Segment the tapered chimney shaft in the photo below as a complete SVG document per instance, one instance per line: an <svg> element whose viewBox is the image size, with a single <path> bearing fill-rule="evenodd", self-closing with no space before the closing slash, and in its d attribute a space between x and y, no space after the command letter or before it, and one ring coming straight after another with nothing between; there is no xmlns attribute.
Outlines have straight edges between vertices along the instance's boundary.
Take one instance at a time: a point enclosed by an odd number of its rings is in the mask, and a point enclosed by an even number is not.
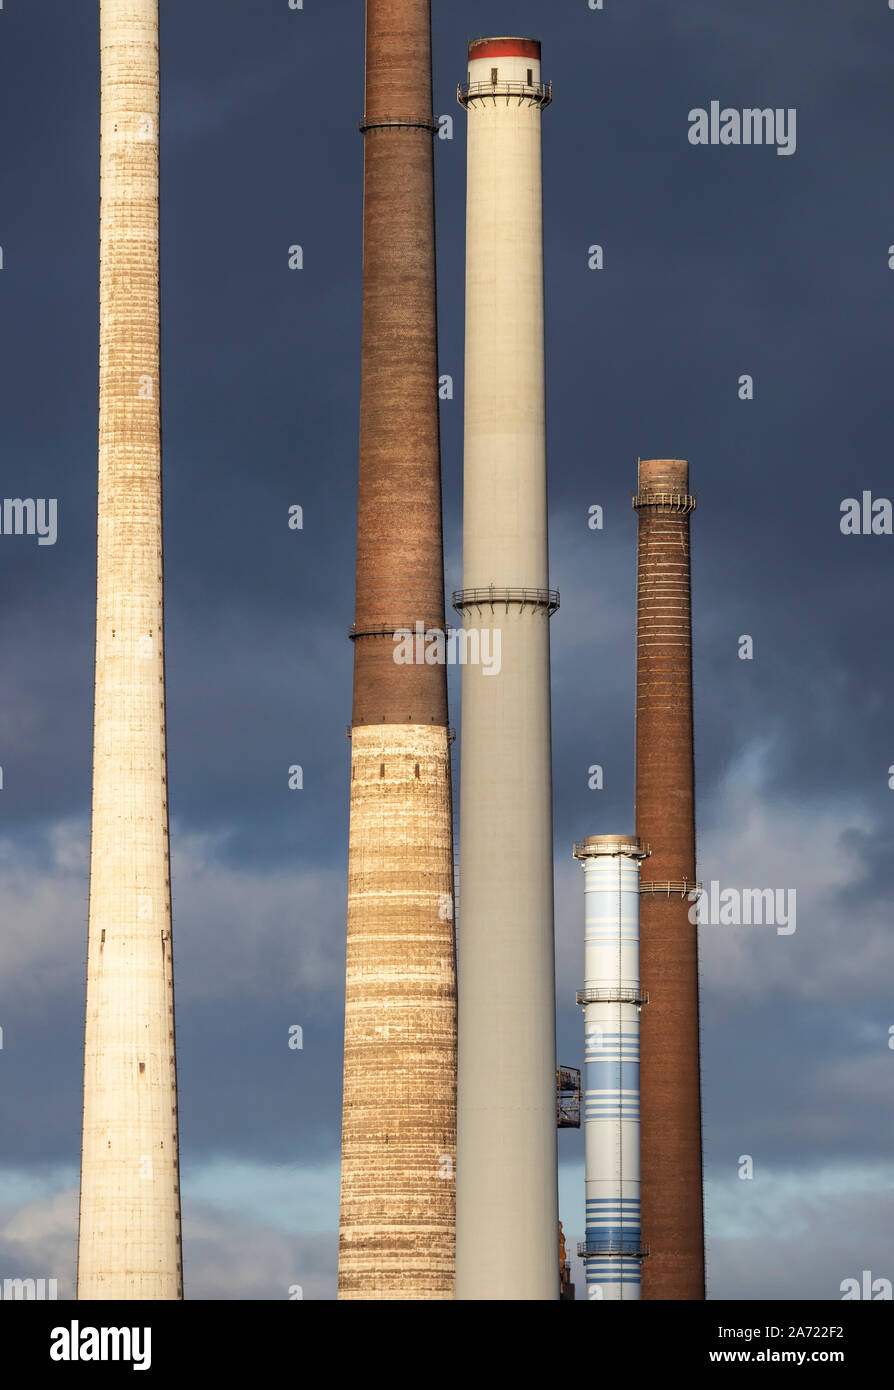
<svg viewBox="0 0 894 1390"><path fill-rule="evenodd" d="M445 664L401 659L401 631L444 629L444 604L439 441L430 0L367 0L364 199L362 369L351 777L339 1297L354 1300L451 1299L454 1292L455 1194L455 959L451 788Z"/></svg>
<svg viewBox="0 0 894 1390"><path fill-rule="evenodd" d="M79 1299L179 1299L182 1295L177 1107L166 761L163 613L159 347L158 139L159 91L157 0L101 0L101 154L98 546L93 785L78 1273Z"/></svg>
<svg viewBox="0 0 894 1390"><path fill-rule="evenodd" d="M697 929L689 920L689 892L695 884L695 843L689 521L696 500L689 492L688 464L681 460L648 460L639 464L639 488L634 500L639 526L637 622L636 834L652 848L641 881L641 982L648 999L641 1016L642 1224L651 1251L643 1266L643 1299L703 1300L704 1268Z"/></svg>

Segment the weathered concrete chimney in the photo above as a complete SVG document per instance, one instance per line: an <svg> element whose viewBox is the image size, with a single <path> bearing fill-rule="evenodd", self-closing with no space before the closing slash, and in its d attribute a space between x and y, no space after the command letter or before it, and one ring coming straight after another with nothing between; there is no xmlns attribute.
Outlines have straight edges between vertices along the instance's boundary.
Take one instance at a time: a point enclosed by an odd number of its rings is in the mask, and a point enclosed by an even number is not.
<svg viewBox="0 0 894 1390"><path fill-rule="evenodd" d="M157 0L101 0L100 315L98 543L93 781L78 1278L78 1299L179 1299L182 1295L177 1107L166 761L162 556L158 220L159 89Z"/></svg>

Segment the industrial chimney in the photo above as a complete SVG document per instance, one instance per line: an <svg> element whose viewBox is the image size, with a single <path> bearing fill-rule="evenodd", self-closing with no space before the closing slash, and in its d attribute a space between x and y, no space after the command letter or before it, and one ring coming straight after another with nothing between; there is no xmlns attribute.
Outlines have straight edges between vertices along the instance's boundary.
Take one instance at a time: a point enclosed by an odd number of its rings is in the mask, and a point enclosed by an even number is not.
<svg viewBox="0 0 894 1390"><path fill-rule="evenodd" d="M452 820L446 665L399 661L402 632L442 632L445 626L441 518L433 171L430 0L367 0L362 345L354 682L351 757L346 999L339 1275L339 1298L353 1300L448 1300L454 1295L456 1022Z"/></svg>
<svg viewBox="0 0 894 1390"><path fill-rule="evenodd" d="M585 1082L584 1093L586 1217L586 1239L577 1249L586 1266L587 1297L591 1300L638 1300L641 1296L642 1261L647 1252L643 1239L640 1205L640 1011L643 1003L639 962L639 895L640 863L649 853L637 837L597 834L574 846L574 855L582 864L585 875L585 985L576 995L585 1017Z"/></svg>
<svg viewBox="0 0 894 1390"><path fill-rule="evenodd" d="M689 893L695 886L695 844L689 524L696 498L689 492L688 463L682 460L659 459L640 462L637 494L632 499L639 518L637 617L636 834L652 848L647 877L641 883L641 978L648 1000L642 1012L642 1214L651 1252L644 1269L643 1298L650 1300L699 1300L705 1297L699 1049L697 929L689 920Z"/></svg>
<svg viewBox="0 0 894 1390"><path fill-rule="evenodd" d="M468 142L463 589L453 596L471 649L477 632L481 650L502 651L499 670L467 662L462 670L457 1188L457 1298L484 1300L557 1300L557 1172L549 625L559 597L548 585L541 163L541 113L552 93L541 79L540 42L522 38L479 39L470 45L467 80L458 90L468 114Z"/></svg>
<svg viewBox="0 0 894 1390"><path fill-rule="evenodd" d="M180 1299L182 1293L177 1108L166 762L162 557L158 223L159 89L157 0L101 0L100 289L98 544L92 819L78 1268L78 1299Z"/></svg>

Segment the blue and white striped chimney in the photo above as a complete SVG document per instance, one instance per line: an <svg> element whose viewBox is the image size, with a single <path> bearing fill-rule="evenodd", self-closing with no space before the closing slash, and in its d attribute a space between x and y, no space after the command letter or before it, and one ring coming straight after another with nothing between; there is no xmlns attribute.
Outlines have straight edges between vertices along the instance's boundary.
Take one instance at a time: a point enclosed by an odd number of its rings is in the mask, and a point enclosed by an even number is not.
<svg viewBox="0 0 894 1390"><path fill-rule="evenodd" d="M639 862L650 853L635 836L592 836L574 846L574 857L581 860L585 875L585 987L576 994L585 1018L586 1239L577 1250L586 1265L587 1299L640 1300L642 1260L647 1253L642 1240L640 1209L640 1133L639 1054L641 994L639 972Z"/></svg>

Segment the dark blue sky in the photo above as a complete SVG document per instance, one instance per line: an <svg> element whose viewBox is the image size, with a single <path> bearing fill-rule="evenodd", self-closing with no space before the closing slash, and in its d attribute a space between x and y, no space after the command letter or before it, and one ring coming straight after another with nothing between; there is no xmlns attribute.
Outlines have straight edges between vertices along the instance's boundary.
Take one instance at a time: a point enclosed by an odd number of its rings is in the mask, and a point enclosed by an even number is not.
<svg viewBox="0 0 894 1390"><path fill-rule="evenodd" d="M890 463L894 213L894 15L881 0L606 0L603 12L580 0L434 0L435 110L455 118L454 139L436 141L441 371L455 377L455 398L442 406L447 588L460 585L465 117L454 99L469 38L512 31L541 37L555 98L543 121L552 581L563 594L552 628L560 1060L581 1065L582 884L571 841L632 826L635 521L636 456L688 457L699 506L692 523L700 877L727 885L797 890L798 931L704 927L702 971L710 1296L836 1299L847 1276L893 1276L890 1253L894 955L890 922L892 536L842 537L841 499L894 494ZM359 374L364 6L361 0L162 1L162 241L168 696L187 1297L333 1297L340 1101L348 763ZM3 105L0 304L6 349L0 383L0 497L57 497L58 543L0 534L0 1275L72 1277L78 1148L90 781L97 377L98 5L8 0L0 14L0 89ZM689 145L688 112L710 104L797 110L797 151ZM582 1234L581 1137L560 1134L563 1222L574 1239ZM604 791L587 789L590 764L605 766ZM304 766L304 791L287 790L290 764ZM753 1155L755 1179L738 1180L737 1158ZM304 246L304 271L287 269L291 244ZM754 637L754 661L738 660L738 637ZM304 1051L286 1046L291 1023L304 1027ZM605 507L604 531L586 526L593 503ZM588 269L588 247L604 246L604 270ZM740 375L754 377L755 400L738 399ZM287 528L293 503L304 507L304 531Z"/></svg>

